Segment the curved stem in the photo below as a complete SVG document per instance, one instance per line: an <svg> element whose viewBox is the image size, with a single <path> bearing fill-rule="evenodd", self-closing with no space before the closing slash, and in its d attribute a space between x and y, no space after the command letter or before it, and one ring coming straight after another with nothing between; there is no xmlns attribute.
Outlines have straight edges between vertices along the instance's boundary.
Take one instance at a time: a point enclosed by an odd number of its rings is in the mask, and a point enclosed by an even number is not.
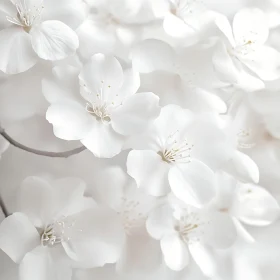
<svg viewBox="0 0 280 280"><path fill-rule="evenodd" d="M26 146L20 143L15 140L5 132L5 131L0 125L0 135L1 135L12 145L20 149L30 153L38 155L47 157L62 158L67 158L71 156L79 153L87 149L85 148L87 147L82 146L74 149L62 152L51 152L34 149Z"/></svg>
<svg viewBox="0 0 280 280"><path fill-rule="evenodd" d="M5 217L8 217L9 215L8 211L2 198L0 194L0 206L3 213Z"/></svg>

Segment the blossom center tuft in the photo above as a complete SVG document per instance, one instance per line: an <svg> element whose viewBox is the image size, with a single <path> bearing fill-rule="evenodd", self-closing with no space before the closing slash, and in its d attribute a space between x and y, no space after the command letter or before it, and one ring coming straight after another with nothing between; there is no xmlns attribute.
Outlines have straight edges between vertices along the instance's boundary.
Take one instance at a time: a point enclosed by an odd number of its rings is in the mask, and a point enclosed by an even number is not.
<svg viewBox="0 0 280 280"><path fill-rule="evenodd" d="M162 158L162 159L168 163L180 162L183 163L188 163L192 160L190 160L191 155L190 154L192 149L194 145L190 144L187 139L180 141L177 140L176 136L179 131L176 131L176 132L168 136L167 140L164 145L162 151L158 152L158 153Z"/></svg>
<svg viewBox="0 0 280 280"><path fill-rule="evenodd" d="M17 11L17 15L15 17L9 16L6 17L8 21L16 25L23 27L23 29L27 32L29 32L32 27L33 26L41 21L41 17L44 7L43 5L30 7L27 7L27 6L24 0L22 3L22 0L17 0L14 5L15 5Z"/></svg>

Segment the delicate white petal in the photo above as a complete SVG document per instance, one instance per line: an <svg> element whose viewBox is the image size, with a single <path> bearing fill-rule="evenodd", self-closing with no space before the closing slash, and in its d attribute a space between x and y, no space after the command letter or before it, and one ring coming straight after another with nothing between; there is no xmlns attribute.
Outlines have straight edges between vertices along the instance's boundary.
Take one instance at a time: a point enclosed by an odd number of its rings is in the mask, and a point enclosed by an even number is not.
<svg viewBox="0 0 280 280"><path fill-rule="evenodd" d="M22 29L18 27L11 27L0 31L0 70L8 74L15 74L20 73L26 71L35 65L37 61L37 55L33 50L31 44L31 36Z"/></svg>
<svg viewBox="0 0 280 280"><path fill-rule="evenodd" d="M123 83L118 93L117 94L123 98L124 98L131 95L136 93L138 90L140 86L140 76L138 71L137 73L134 69L130 68L123 71Z"/></svg>
<svg viewBox="0 0 280 280"><path fill-rule="evenodd" d="M209 222L205 224L202 238L203 238L204 242L214 248L221 249L230 247L234 243L236 239L237 235L236 229L231 217L226 213L221 212L217 211L209 211L205 214Z"/></svg>
<svg viewBox="0 0 280 280"><path fill-rule="evenodd" d="M236 177L240 180L247 182L251 182L258 183L259 181L259 170L257 164L247 155L241 152L237 151L235 151L235 152L230 160L227 164L226 167L226 171Z"/></svg>
<svg viewBox="0 0 280 280"><path fill-rule="evenodd" d="M59 21L53 20L49 20L51 21L46 21L35 27L31 29L30 33L32 46L34 50L38 55L40 57L44 59L53 61L65 59L69 56L74 54L79 46L79 42L78 37L74 31L69 27L63 23Z"/></svg>
<svg viewBox="0 0 280 280"><path fill-rule="evenodd" d="M268 23L266 19L263 11L257 8L244 8L237 13L234 18L233 23L233 31L235 39L237 45L243 45L249 41L261 45L266 42L269 34Z"/></svg>
<svg viewBox="0 0 280 280"><path fill-rule="evenodd" d="M194 243L189 244L189 250L192 257L205 275L209 277L214 277L216 273L217 269L217 264L215 263L214 256L213 256L208 248L200 243L196 242L192 242Z"/></svg>
<svg viewBox="0 0 280 280"><path fill-rule="evenodd" d="M196 100L197 98L198 107L199 109L199 104L205 112L206 110L203 108L208 108L214 110L219 113L226 113L227 111L227 106L226 104L221 98L214 94L206 90L200 88L196 88L195 90Z"/></svg>
<svg viewBox="0 0 280 280"><path fill-rule="evenodd" d="M107 263L115 263L119 258L124 242L124 230L119 216L113 211L105 207L100 207L96 205L93 208L74 216L75 224L75 228L69 232L70 241L62 243L67 254L78 263L77 266L88 267L95 267L102 266Z"/></svg>
<svg viewBox="0 0 280 280"><path fill-rule="evenodd" d="M278 203L274 197L267 191L263 188L255 185L247 184L240 184L237 190L234 200L232 210L233 215L243 222L250 225L263 226L268 225L275 221L280 215L280 208Z"/></svg>
<svg viewBox="0 0 280 280"><path fill-rule="evenodd" d="M19 205L20 210L27 215L32 223L37 227L44 227L46 222L47 222L51 219L55 209L53 203L54 196L54 192L51 185L45 180L39 177L32 176L26 178L21 184L18 197Z"/></svg>
<svg viewBox="0 0 280 280"><path fill-rule="evenodd" d="M140 270L145 271L145 273L149 272L149 271L153 272L155 268L160 266L162 263L162 255L159 242L153 239L147 234L143 234L141 235L127 235L126 240L121 256L116 265L116 271L123 273L134 273Z"/></svg>
<svg viewBox="0 0 280 280"><path fill-rule="evenodd" d="M264 89L265 87L265 85L263 81L255 76L254 76L246 71L245 69L238 69L240 70L238 74L236 86L237 87L243 90L248 92L252 92Z"/></svg>
<svg viewBox="0 0 280 280"><path fill-rule="evenodd" d="M164 258L164 260L167 266L171 269L176 271L180 271L181 270L187 266L189 262L189 252L187 246L181 239L178 235L174 234L170 235L168 235L162 238L160 242L161 248Z"/></svg>
<svg viewBox="0 0 280 280"><path fill-rule="evenodd" d="M214 173L208 166L201 162L191 158L191 162L186 164L181 164L180 166L171 168L168 176L171 189L175 196L186 203L198 208L203 206L209 202L214 198L215 194L215 178Z"/></svg>
<svg viewBox="0 0 280 280"><path fill-rule="evenodd" d="M111 158L120 153L124 144L125 138L124 136L119 134L115 132L110 124L104 124L100 121L95 121L91 129L85 138L80 141L97 157L104 158Z"/></svg>
<svg viewBox="0 0 280 280"><path fill-rule="evenodd" d="M242 57L242 62L246 64L246 66L258 75L262 80L269 81L278 79L280 76L280 53L275 49L271 47L267 46L262 46L257 49L257 50Z"/></svg>
<svg viewBox="0 0 280 280"><path fill-rule="evenodd" d="M132 51L132 62L133 68L141 73L149 73L158 70L172 70L175 59L175 53L171 46L166 43L165 42L153 39L149 39L144 41L136 46Z"/></svg>
<svg viewBox="0 0 280 280"><path fill-rule="evenodd" d="M82 2L84 1L78 0L59 0L61 1L53 0L46 0L48 1L44 1L44 10L42 14L42 19L45 20L58 20L64 23L75 30L83 21L85 19L86 15L85 3Z"/></svg>
<svg viewBox="0 0 280 280"><path fill-rule="evenodd" d="M235 225L237 232L238 236L242 237L244 240L245 241L250 243L254 243L255 241L255 239L253 237L247 230L244 226L237 218L233 217L232 217L234 225Z"/></svg>
<svg viewBox="0 0 280 280"><path fill-rule="evenodd" d="M54 134L59 138L66 140L80 140L86 137L90 132L95 122L97 122L86 110L86 108L81 106L80 104L74 101L68 100L63 102L57 103L52 104L49 108L46 114L46 118L53 126L54 130Z"/></svg>
<svg viewBox="0 0 280 280"><path fill-rule="evenodd" d="M4 251L14 262L19 263L25 255L27 253L40 244L40 238L39 234L34 226L30 221L27 216L21 213L14 213L3 221L0 226L0 249Z"/></svg>
<svg viewBox="0 0 280 280"><path fill-rule="evenodd" d="M169 235L170 234L175 233L174 227L175 227L174 221L172 213L172 210L169 205L165 204L166 205L160 206L158 207L151 212L148 217L146 223L146 227L149 234L154 238L158 240L162 239L165 235Z"/></svg>
<svg viewBox="0 0 280 280"><path fill-rule="evenodd" d="M96 100L100 100L113 101L115 98L123 83L124 79L122 67L119 62L115 57L99 53L91 57L91 59L83 68L79 77L82 85L87 89L86 92L82 93L83 97L90 102L95 102Z"/></svg>
<svg viewBox="0 0 280 280"><path fill-rule="evenodd" d="M112 122L112 126L115 131L123 135L130 135L142 132L147 128L148 124L154 120L158 116L160 112L159 102L159 98L155 94L147 92L148 93L141 93L135 94L125 99L122 105L117 108L113 111L111 116Z"/></svg>
<svg viewBox="0 0 280 280"><path fill-rule="evenodd" d="M173 37L182 38L184 38L188 36L194 35L196 31L193 27L185 23L183 20L176 16L172 14L167 14L169 15L165 16L163 24L164 29L167 34Z"/></svg>
<svg viewBox="0 0 280 280"><path fill-rule="evenodd" d="M127 171L130 176L134 178L139 188L143 188L148 194L155 196L162 196L167 194L170 190L168 179L168 174L170 167L168 163L162 160L161 156L154 151L142 150L134 150L129 153L127 160Z"/></svg>
<svg viewBox="0 0 280 280"><path fill-rule="evenodd" d="M39 246L25 256L19 267L19 280L51 280L49 279L57 280L70 280L72 275L71 268L65 262L60 255L52 256L51 251L48 247ZM55 248L51 250L56 250Z"/></svg>
<svg viewBox="0 0 280 280"><path fill-rule="evenodd" d="M228 52L227 48L225 44L221 42L218 42L212 58L214 68L218 76L223 82L236 83L238 78L238 71L235 64L234 63L233 59Z"/></svg>
<svg viewBox="0 0 280 280"><path fill-rule="evenodd" d="M215 23L218 27L221 30L228 40L232 47L235 47L235 40L234 40L232 28L229 21L227 17L221 14L218 14L215 19Z"/></svg>
<svg viewBox="0 0 280 280"><path fill-rule="evenodd" d="M81 98L79 94L80 88L78 76L79 74L79 69L70 65L64 65L60 66L55 66L52 70L52 76L47 78L42 79L42 91L45 97L49 103L56 103L71 99L72 101L76 101L80 102L82 98Z"/></svg>

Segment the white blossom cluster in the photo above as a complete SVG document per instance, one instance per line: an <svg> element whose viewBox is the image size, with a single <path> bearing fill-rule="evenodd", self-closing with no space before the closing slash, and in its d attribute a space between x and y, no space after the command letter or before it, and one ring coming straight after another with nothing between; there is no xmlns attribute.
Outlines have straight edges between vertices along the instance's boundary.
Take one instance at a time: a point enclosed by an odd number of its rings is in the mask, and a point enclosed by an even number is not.
<svg viewBox="0 0 280 280"><path fill-rule="evenodd" d="M0 204L3 214L0 218L0 279L8 280L280 280L280 0L1 0L0 1Z"/></svg>

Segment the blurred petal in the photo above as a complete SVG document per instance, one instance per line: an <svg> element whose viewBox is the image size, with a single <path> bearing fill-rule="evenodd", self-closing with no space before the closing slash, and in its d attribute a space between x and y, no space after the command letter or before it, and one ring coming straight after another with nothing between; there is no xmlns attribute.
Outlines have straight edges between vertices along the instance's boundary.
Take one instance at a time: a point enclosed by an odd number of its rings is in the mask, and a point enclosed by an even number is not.
<svg viewBox="0 0 280 280"><path fill-rule="evenodd" d="M266 19L263 11L257 8L244 8L237 13L234 18L233 23L233 31L234 35L237 45L244 45L244 39L249 40L257 44L261 45L265 43L268 37L269 33L268 23Z"/></svg>
<svg viewBox="0 0 280 280"><path fill-rule="evenodd" d="M164 260L167 266L171 269L177 271L179 271L186 267L189 263L189 253L187 245L183 242L179 236L175 234L171 234L173 235L168 235L162 238L160 242L161 248L164 258Z"/></svg>
<svg viewBox="0 0 280 280"><path fill-rule="evenodd" d="M142 42L135 47L132 51L132 62L133 68L142 73L149 73L158 70L172 70L175 59L175 53L171 46L166 43L165 42L153 39L149 39Z"/></svg>
<svg viewBox="0 0 280 280"><path fill-rule="evenodd" d="M226 169L226 171L239 179L245 182L251 182L258 183L259 181L259 169L256 163L247 155L241 152L237 151L235 151L235 152L230 160L227 164Z"/></svg>
<svg viewBox="0 0 280 280"><path fill-rule="evenodd" d="M39 246L25 256L19 267L19 278L22 280L51 280L49 279L58 280L70 280L72 275L71 269L63 260L60 256L56 256L55 258L52 256L49 248L41 246Z"/></svg>
<svg viewBox="0 0 280 280"><path fill-rule="evenodd" d="M122 105L115 109L112 113L112 126L115 131L123 135L130 135L142 132L147 128L149 123L153 121L160 113L159 100L157 96L152 93L139 93L131 96L125 99Z"/></svg>
<svg viewBox="0 0 280 280"><path fill-rule="evenodd" d="M0 226L0 247L14 262L19 263L25 255L35 247L40 245L40 237L38 232L34 226L30 221L27 216L21 213L14 213L3 221Z"/></svg>
<svg viewBox="0 0 280 280"><path fill-rule="evenodd" d="M233 215L243 222L250 225L261 226L265 226L270 224L280 217L280 208L278 203L276 199L267 191L263 188L255 185L247 184L240 184L237 190L234 200L232 210Z"/></svg>

